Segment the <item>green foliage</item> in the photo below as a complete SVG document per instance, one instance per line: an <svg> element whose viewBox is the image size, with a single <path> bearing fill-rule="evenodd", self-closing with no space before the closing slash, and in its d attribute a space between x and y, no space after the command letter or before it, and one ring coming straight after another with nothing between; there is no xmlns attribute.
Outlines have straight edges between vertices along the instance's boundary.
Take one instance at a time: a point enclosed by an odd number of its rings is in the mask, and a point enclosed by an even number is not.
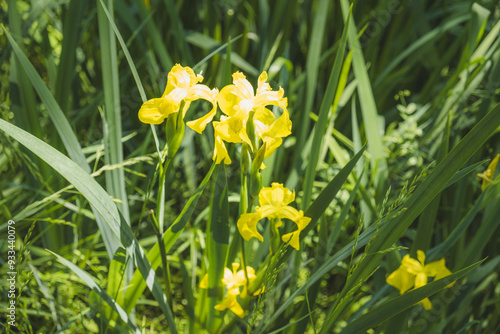
<svg viewBox="0 0 500 334"><path fill-rule="evenodd" d="M156 0L36 2L1 0L0 59L0 196L0 232L7 237L9 219L15 221L15 244L0 238L2 277L7 277L7 251L16 248L16 327L9 327L2 311L0 332L47 333L245 333L391 333L395 332L492 333L500 331L499 265L500 178L497 171L485 172L490 161L500 152L500 7L494 2L455 1L451 2L395 1L362 2L317 0L165 1ZM136 117L144 101L162 96L172 66L178 63L204 75L203 84L219 90L232 83L231 73L242 71L254 88L260 74L266 70L272 91L283 88L292 124L291 133L259 169L268 142L259 149L259 138L251 137L252 145L227 144L231 165L217 164L211 160L217 138L211 122L200 135L183 124L206 115L212 106L205 101L181 102L181 111L161 125L145 125ZM242 239L237 224L241 214L257 214L258 192L277 181L296 193L291 209L302 209L311 220L300 233L300 250L280 236L296 231L298 225L285 218L278 233L276 218L261 219L257 227L264 241ZM417 250L424 250L428 262L444 259L453 274L402 294L385 282L407 253L415 259ZM234 262L245 276L235 299L244 311L240 318L232 308L215 310L230 295L223 279ZM429 296L434 308L426 312L418 302ZM477 174L490 175L484 192ZM253 115L243 131L254 132ZM9 285L2 283L1 292L6 297ZM10 299L1 299L0 306L6 309ZM268 106L277 116L282 108Z"/></svg>

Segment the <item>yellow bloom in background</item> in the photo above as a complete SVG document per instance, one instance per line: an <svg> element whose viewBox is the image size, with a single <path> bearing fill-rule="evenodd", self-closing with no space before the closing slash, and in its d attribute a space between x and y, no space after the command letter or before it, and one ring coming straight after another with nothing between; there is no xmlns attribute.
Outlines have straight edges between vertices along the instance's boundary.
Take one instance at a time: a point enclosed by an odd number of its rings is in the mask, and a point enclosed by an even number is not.
<svg viewBox="0 0 500 334"><path fill-rule="evenodd" d="M222 281L224 285L226 297L220 304L215 305L214 309L221 311L228 309L243 319L246 314L237 300L237 296L240 295L245 296L247 283L246 277L243 269L238 271L240 264L236 263L232 263L232 270L225 268L224 277ZM256 276L254 269L251 267L247 266L248 284L250 284L255 280ZM200 283L200 288L208 289L208 272ZM243 286L243 290L239 289Z"/></svg>
<svg viewBox="0 0 500 334"><path fill-rule="evenodd" d="M434 277L435 281L451 274L451 272L445 265L445 260L443 259L426 264L425 263L425 253L418 249L417 254L418 260L412 259L407 253L402 260L401 266L387 277L386 282L399 290L401 295L411 289L417 289L427 284L429 277ZM429 299L425 298L421 302L426 310L431 309L431 303ZM446 287L450 287L455 283L452 283Z"/></svg>
<svg viewBox="0 0 500 334"><path fill-rule="evenodd" d="M299 251L300 243L299 237L301 231L308 225L311 220L309 217L304 217L304 213L288 205L295 200L295 194L287 188L283 188L283 184L273 183L271 187L263 187L259 193L259 203L261 206L256 206L256 212L243 214L237 222L238 229L243 238L247 241L254 237L263 242L263 236L257 231L257 222L266 217L272 221L276 219L275 228L282 226L282 219L286 218L294 221L298 228L296 231L283 235L281 239L285 242L290 242L290 245Z"/></svg>
<svg viewBox="0 0 500 334"><path fill-rule="evenodd" d="M154 98L144 103L139 111L139 118L143 123L152 124L161 124L170 114L178 112L182 101L186 102L183 118L190 104L193 100L203 99L212 103L213 107L211 111L204 116L196 120L188 122L187 125L199 133L203 131L208 123L212 120L216 112L218 89L211 90L205 85L199 84L204 78L200 75L195 75L194 71L190 68L176 64L168 74L168 79L166 88L161 98Z"/></svg>
<svg viewBox="0 0 500 334"><path fill-rule="evenodd" d="M500 157L500 154L496 154L498 155L493 159L492 160L487 168L483 173L477 174L477 176L483 179L482 186L482 190L483 192L486 188L492 181L495 173L496 167Z"/></svg>
<svg viewBox="0 0 500 334"><path fill-rule="evenodd" d="M275 149L281 145L282 141L282 137L288 136L291 132L291 123L287 109L287 98L283 98L284 91L281 87L278 91L273 91L267 82L267 73L263 72L259 77L258 82L258 87L256 91L244 75L240 72L233 73L233 84L224 87L220 92L216 100L224 114L218 122L213 122L215 133L215 137L227 142L236 143L247 143L252 150L256 149L252 143L251 137L257 135L259 139L266 143L266 147L265 158L273 153ZM254 113L253 120L256 134L247 134L247 123L252 110ZM213 159L220 163L223 159L227 164L230 160L226 159L224 155L227 151L222 150L218 150L214 154ZM265 107L272 105L278 106L283 109L283 113L277 120L272 111ZM218 156L221 153L222 157Z"/></svg>

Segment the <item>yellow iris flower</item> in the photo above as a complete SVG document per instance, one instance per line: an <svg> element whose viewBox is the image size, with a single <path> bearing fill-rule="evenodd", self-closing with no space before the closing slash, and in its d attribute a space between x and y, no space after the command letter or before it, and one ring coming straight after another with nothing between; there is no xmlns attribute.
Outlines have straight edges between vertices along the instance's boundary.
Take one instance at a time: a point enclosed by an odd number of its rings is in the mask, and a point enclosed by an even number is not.
<svg viewBox="0 0 500 334"><path fill-rule="evenodd" d="M223 282L225 288L226 298L219 304L215 305L215 309L221 311L228 309L243 319L246 314L237 300L238 295L246 296L246 291L247 281L245 275L244 270L238 270L240 264L236 263L232 263L232 270L225 268ZM255 280L256 276L254 269L251 267L247 266L248 284L250 284ZM206 274L200 283L200 287L206 289L208 288L208 274ZM240 287L244 287L241 292Z"/></svg>
<svg viewBox="0 0 500 334"><path fill-rule="evenodd" d="M300 243L299 237L301 231L308 225L311 220L309 217L304 217L304 213L288 205L295 200L295 193L286 188L281 184L273 182L271 187L263 187L259 193L259 204L261 205L256 207L256 212L243 214L237 222L238 229L243 238L247 241L254 237L263 242L263 236L257 231L257 223L264 218L268 218L273 221L277 219L276 228L282 226L282 219L286 218L294 221L298 229L294 232L283 235L281 239L285 242L290 242L290 245L299 251Z"/></svg>
<svg viewBox="0 0 500 334"><path fill-rule="evenodd" d="M251 84L241 72L237 72L233 74L233 84L224 87L220 92L217 98L218 104L224 114L218 122L213 122L215 133L216 142L220 143L214 152L213 158L219 164L223 159L226 164L231 162L223 141L234 143L247 143L252 150L257 149L253 146L251 138L254 134L247 134L247 124L251 111L254 111L253 119L256 134L266 145L265 158L273 153L275 149L281 145L282 141L282 137L288 136L291 132L291 123L287 109L287 98L283 98L284 91L281 87L278 91L273 91L267 82L267 73L263 72L259 77L258 82L258 87L256 92ZM271 111L265 107L271 105L278 106L283 109L283 114L277 119Z"/></svg>
<svg viewBox="0 0 500 334"><path fill-rule="evenodd" d="M204 78L200 75L195 75L194 71L190 68L176 64L168 74L168 79L166 88L161 98L153 98L144 103L139 111L139 118L141 122L149 124L160 124L171 114L179 112L181 101L186 103L183 111L185 115L190 103L195 100L203 99L212 103L213 107L211 111L204 116L196 120L187 123L188 126L199 133L203 131L208 123L212 120L216 112L218 89L211 90L205 85L199 84Z"/></svg>
<svg viewBox="0 0 500 334"><path fill-rule="evenodd" d="M428 281L428 277L432 277L436 280L440 279L451 274L451 272L445 265L445 260L443 259L426 264L425 263L425 253L418 249L417 254L418 261L411 258L407 253L402 260L401 266L387 277L386 282L399 290L401 295L413 288L416 289L426 285ZM426 310L430 310L432 306L428 297L420 301ZM453 283L447 286L448 287L453 286Z"/></svg>
<svg viewBox="0 0 500 334"><path fill-rule="evenodd" d="M485 172L476 175L479 177L483 179L482 186L482 191L484 191L488 185L492 182L495 172L498 161L500 157L500 154L497 154L497 155L490 163Z"/></svg>

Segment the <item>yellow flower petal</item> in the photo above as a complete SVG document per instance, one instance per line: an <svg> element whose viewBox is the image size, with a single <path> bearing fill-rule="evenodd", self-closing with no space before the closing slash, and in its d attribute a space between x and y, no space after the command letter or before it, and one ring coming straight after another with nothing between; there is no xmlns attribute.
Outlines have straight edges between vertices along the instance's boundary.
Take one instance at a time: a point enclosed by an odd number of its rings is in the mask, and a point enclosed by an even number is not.
<svg viewBox="0 0 500 334"><path fill-rule="evenodd" d="M261 206L266 205L271 205L277 207L285 206L295 200L295 193L291 191L287 188L283 187L283 184L277 183L272 183L271 187L265 187L260 191L259 196L259 202Z"/></svg>
<svg viewBox="0 0 500 334"><path fill-rule="evenodd" d="M162 96L163 97L170 94L174 89L183 89L187 91L189 88L195 85L203 80L203 77L199 75L197 77L193 70L189 67L183 67L179 64L176 64L171 70L168 75L167 84L166 88Z"/></svg>
<svg viewBox="0 0 500 334"><path fill-rule="evenodd" d="M222 139L218 136L216 134L215 141L215 145L213 157L213 160L216 161L216 164L220 164L223 160L225 164L230 164L231 160L228 153L224 143Z"/></svg>
<svg viewBox="0 0 500 334"><path fill-rule="evenodd" d="M213 122L214 128L217 133L224 141L228 142L237 143L241 143L246 142L252 148L252 144L247 134L246 129L246 114L239 112L231 117L221 117L221 122Z"/></svg>
<svg viewBox="0 0 500 334"><path fill-rule="evenodd" d="M298 230L293 232L285 234L282 237L282 241L285 242L290 242L290 246L291 246L297 250L299 250L300 246L300 242L299 238L300 234L300 230L299 232Z"/></svg>
<svg viewBox="0 0 500 334"><path fill-rule="evenodd" d="M208 272L203 278L200 283L200 288L202 288L207 289L208 287Z"/></svg>
<svg viewBox="0 0 500 334"><path fill-rule="evenodd" d="M400 295L404 293L411 289L414 285L415 275L408 272L404 266L400 266L398 269L393 272L386 278L386 282L390 285L394 286L396 288L400 291Z"/></svg>
<svg viewBox="0 0 500 334"><path fill-rule="evenodd" d="M483 179L482 186L482 190L483 192L486 188L492 181L495 173L496 167L500 158L500 154L497 154L497 155L490 163L485 172L476 175L479 177Z"/></svg>
<svg viewBox="0 0 500 334"><path fill-rule="evenodd" d="M217 105L217 100L218 90L216 89L210 90L207 86L198 84L191 88L190 89L187 97L186 98L190 101L199 99L203 99L211 103L213 107L212 107L211 111L202 117L196 120L190 121L186 123L190 128L199 133L201 133L206 127L209 122L211 122L216 113Z"/></svg>
<svg viewBox="0 0 500 334"><path fill-rule="evenodd" d="M426 298L419 302L423 304L424 309L429 310L432 308L432 305L429 299L430 298Z"/></svg>
<svg viewBox="0 0 500 334"><path fill-rule="evenodd" d="M166 98L155 98L149 100L142 105L139 111L138 116L141 122L148 124L160 124L172 113L176 112L175 106L170 99Z"/></svg>
<svg viewBox="0 0 500 334"><path fill-rule="evenodd" d="M406 254L402 260L402 266L405 266L407 271L415 275L416 275L421 272L422 272L423 268L422 264L418 261L412 258L410 258L410 255Z"/></svg>
<svg viewBox="0 0 500 334"><path fill-rule="evenodd" d="M228 308L234 313L240 317L243 318L245 314L241 306L237 301L236 296L232 296L230 295L219 304L215 305L214 309L221 311L222 311Z"/></svg>
<svg viewBox="0 0 500 334"><path fill-rule="evenodd" d="M259 213L245 213L238 219L237 226L239 231L243 238L247 241L254 237L258 239L261 243L263 241L263 237L257 230L257 224L261 217Z"/></svg>
<svg viewBox="0 0 500 334"><path fill-rule="evenodd" d="M223 88L220 92L217 97L217 101L219 106L224 113L229 116L234 116L237 112L234 106L238 106L242 99L239 95L239 92L235 85L228 85Z"/></svg>

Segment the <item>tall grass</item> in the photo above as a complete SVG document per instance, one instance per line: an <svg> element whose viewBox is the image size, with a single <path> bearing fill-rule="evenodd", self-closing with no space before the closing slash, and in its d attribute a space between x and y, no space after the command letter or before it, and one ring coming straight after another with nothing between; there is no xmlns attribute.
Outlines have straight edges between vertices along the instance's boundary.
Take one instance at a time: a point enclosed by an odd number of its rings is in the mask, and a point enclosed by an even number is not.
<svg viewBox="0 0 500 334"><path fill-rule="evenodd" d="M1 331L31 333L131 332L140 333L358 333L368 331L374 333L494 333L500 331L498 294L500 190L498 171L485 172L500 150L500 6L492 1L397 1L361 2L314 0L175 1L165 0L34 2L8 0L1 3L0 123L0 229L6 237L9 219L16 222L17 309L16 328L7 324L2 313ZM160 125L141 124L137 113L146 100L162 96L172 67L178 63L202 74L204 85L220 90L233 82L232 73L241 71L255 88L263 70L273 91L283 87L292 124L291 133L261 167L262 157L247 144L227 144L231 165L211 161L216 141L212 123L199 135L183 124L206 115L212 105L202 100L180 105L189 109L183 119L181 111ZM276 218L262 219L258 225L264 241L244 240L237 227L240 216L258 211L260 191L277 181L296 193L290 204L311 220L300 233L300 250L277 235ZM402 294L385 281L401 264L407 254L416 260L419 249L426 254L426 263L444 259L452 274ZM237 262L245 281L236 300L244 312L238 316L235 308L216 309L228 295L225 270ZM297 225L285 219L280 234L294 232ZM8 237L0 239L1 254L8 254ZM426 311L418 302L429 296L433 307ZM2 260L2 277L7 276L7 260ZM270 107L277 118L284 110ZM7 296L8 285L2 284L3 296ZM214 120L220 121L220 105Z"/></svg>

